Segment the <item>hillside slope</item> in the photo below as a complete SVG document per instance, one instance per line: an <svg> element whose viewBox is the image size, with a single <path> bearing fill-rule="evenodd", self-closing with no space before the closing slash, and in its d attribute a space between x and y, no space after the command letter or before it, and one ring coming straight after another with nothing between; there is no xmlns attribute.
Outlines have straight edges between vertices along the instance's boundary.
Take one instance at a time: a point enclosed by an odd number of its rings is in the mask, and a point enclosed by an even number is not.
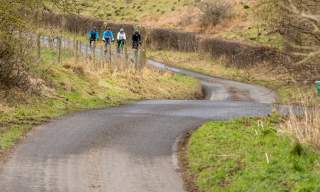
<svg viewBox="0 0 320 192"><path fill-rule="evenodd" d="M160 0L156 1L136 0L129 0L125 1L121 0L92 0L91 2L83 1L81 4L81 14L109 21L124 23L132 23L139 25L154 27L169 28L192 32L198 32L207 35L217 37L255 42L269 45L273 45L277 47L281 47L281 39L279 35L271 33L256 16L258 10L258 6L263 0L227 0L223 1L217 0L210 0L204 1L213 4L213 15L217 15L216 10L222 9L221 6L225 6L223 13L229 15L216 25L212 26L203 26L201 20L203 17L205 9L199 0Z"/></svg>
<svg viewBox="0 0 320 192"><path fill-rule="evenodd" d="M82 5L83 14L90 16L96 17L97 18L111 20L115 21L132 22L136 22L138 23L143 22L147 22L147 20L153 20L167 14L175 11L180 10L187 6L191 6L193 1L194 0L161 0L157 1L135 0L109 0L111 1L105 0L93 0L91 1L83 1Z"/></svg>

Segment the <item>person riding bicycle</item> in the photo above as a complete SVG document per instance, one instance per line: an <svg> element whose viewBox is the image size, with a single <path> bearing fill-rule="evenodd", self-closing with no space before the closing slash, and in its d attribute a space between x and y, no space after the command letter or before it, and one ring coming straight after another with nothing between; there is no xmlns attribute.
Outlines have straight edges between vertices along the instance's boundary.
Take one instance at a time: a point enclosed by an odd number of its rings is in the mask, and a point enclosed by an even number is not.
<svg viewBox="0 0 320 192"><path fill-rule="evenodd" d="M109 45L110 47L111 43L115 42L114 41L114 37L113 32L112 32L110 27L107 27L106 31L103 32L103 41L105 42L106 50L106 52Z"/></svg>
<svg viewBox="0 0 320 192"><path fill-rule="evenodd" d="M96 41L100 40L99 39L99 33L96 28L97 27L93 27L93 28L88 34L89 41L90 43L90 47L92 47L92 45L95 45Z"/></svg>
<svg viewBox="0 0 320 192"><path fill-rule="evenodd" d="M110 27L109 26L106 30L106 31L103 32L103 40L107 46L108 45L110 45L113 41L114 43L114 37L113 32L112 32Z"/></svg>
<svg viewBox="0 0 320 192"><path fill-rule="evenodd" d="M133 49L137 49L138 50L142 43L141 35L139 31L137 29L132 36L132 47Z"/></svg>
<svg viewBox="0 0 320 192"><path fill-rule="evenodd" d="M123 48L126 41L126 33L125 33L123 28L121 28L117 35L118 50L121 51Z"/></svg>

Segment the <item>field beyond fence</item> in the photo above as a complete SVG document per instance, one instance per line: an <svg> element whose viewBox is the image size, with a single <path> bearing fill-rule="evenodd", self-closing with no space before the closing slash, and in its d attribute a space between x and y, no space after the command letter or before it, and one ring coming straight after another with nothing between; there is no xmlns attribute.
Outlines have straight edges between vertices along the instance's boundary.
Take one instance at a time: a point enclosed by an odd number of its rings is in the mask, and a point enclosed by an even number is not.
<svg viewBox="0 0 320 192"><path fill-rule="evenodd" d="M85 35L94 25L100 31L104 30L106 26L110 26L113 31L117 31L121 28L124 28L128 35L130 36L136 28L139 28L145 38L144 37L145 46L149 48L158 49L168 49L172 50L192 52L196 51L210 54L214 57L225 57L228 63L233 66L244 67L256 64L261 64L267 62L277 64L285 64L290 62L290 58L285 54L276 49L269 47L252 44L236 41L226 40L214 38L204 37L196 33L175 31L176 30L153 28L148 28L136 26L132 24L121 24L74 15L65 15L50 13L43 13L42 24L48 26L52 26L66 30L73 33L78 33Z"/></svg>

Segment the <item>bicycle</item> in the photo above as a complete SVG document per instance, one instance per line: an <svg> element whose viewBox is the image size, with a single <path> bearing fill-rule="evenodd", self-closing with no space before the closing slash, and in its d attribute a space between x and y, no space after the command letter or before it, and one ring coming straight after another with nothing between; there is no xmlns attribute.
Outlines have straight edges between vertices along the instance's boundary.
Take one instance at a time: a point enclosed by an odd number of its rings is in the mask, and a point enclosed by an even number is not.
<svg viewBox="0 0 320 192"><path fill-rule="evenodd" d="M93 51L96 49L96 40L94 40L90 39L89 42L89 46L92 52Z"/></svg>
<svg viewBox="0 0 320 192"><path fill-rule="evenodd" d="M108 52L111 53L111 46L112 40L109 38L108 38L104 40L105 44L105 54L107 55Z"/></svg>
<svg viewBox="0 0 320 192"><path fill-rule="evenodd" d="M139 50L140 48L141 43L139 42L133 42L132 44L132 48L135 50Z"/></svg>
<svg viewBox="0 0 320 192"><path fill-rule="evenodd" d="M125 44L125 40L118 40L118 49L117 49L119 54L123 53L124 46Z"/></svg>

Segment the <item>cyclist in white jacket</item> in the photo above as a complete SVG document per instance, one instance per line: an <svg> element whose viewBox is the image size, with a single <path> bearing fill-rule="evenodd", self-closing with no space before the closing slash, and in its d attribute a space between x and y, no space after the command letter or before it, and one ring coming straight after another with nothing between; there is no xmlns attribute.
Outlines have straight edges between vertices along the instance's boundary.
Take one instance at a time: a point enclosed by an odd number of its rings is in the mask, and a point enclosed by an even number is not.
<svg viewBox="0 0 320 192"><path fill-rule="evenodd" d="M122 50L126 41L126 33L125 33L123 28L121 28L117 35L118 50Z"/></svg>

